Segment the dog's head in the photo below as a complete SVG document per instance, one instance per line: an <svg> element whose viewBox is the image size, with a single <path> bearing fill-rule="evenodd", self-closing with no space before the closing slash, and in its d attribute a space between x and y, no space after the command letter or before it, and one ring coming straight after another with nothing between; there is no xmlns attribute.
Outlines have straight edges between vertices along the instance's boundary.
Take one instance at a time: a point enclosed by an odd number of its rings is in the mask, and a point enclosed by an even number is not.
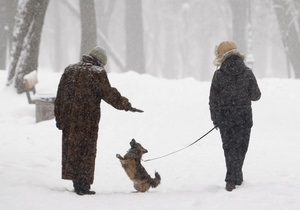
<svg viewBox="0 0 300 210"><path fill-rule="evenodd" d="M135 139L132 139L130 143L131 149L132 150L136 151L138 153L142 156L144 154L148 152L145 148L143 148L141 144L136 142Z"/></svg>

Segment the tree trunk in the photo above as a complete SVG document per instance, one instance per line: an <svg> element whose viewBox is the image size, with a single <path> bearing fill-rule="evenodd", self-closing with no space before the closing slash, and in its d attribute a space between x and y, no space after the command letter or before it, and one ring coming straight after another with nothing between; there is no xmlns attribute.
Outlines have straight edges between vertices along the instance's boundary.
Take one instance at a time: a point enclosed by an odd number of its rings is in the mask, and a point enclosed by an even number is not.
<svg viewBox="0 0 300 210"><path fill-rule="evenodd" d="M53 1L54 7L56 8L54 12L53 10L54 20L54 36L55 44L54 42L55 47L54 49L55 55L53 59L54 67L54 72L60 72L64 67L62 63L63 54L62 56L64 44L62 40L62 32L63 30L61 20L63 17L63 15L60 8L61 2L59 1Z"/></svg>
<svg viewBox="0 0 300 210"><path fill-rule="evenodd" d="M126 4L126 9L125 13L126 13L125 21L126 29L126 69L129 70L133 70L140 73L145 73L144 49L143 27L142 6L142 1L140 0L129 0L131 1L126 1L125 6Z"/></svg>
<svg viewBox="0 0 300 210"><path fill-rule="evenodd" d="M112 17L113 11L116 6L116 0L111 0L107 1L101 0L98 3L98 12L99 10L97 17L98 26L99 26L101 30L103 35L106 37L108 36L108 30L110 21ZM97 6L97 3L96 4Z"/></svg>
<svg viewBox="0 0 300 210"><path fill-rule="evenodd" d="M119 66L120 69L123 70L125 69L125 65L123 61L116 51L115 51L113 47L109 42L105 35L103 33L98 27L97 30L97 34L102 47L103 47L106 49L107 53L115 62L117 66ZM79 20L80 16L77 10L75 9L74 8L72 4L71 4L67 1L63 1L61 2L66 5L73 14L74 15L75 15Z"/></svg>
<svg viewBox="0 0 300 210"><path fill-rule="evenodd" d="M81 56L88 53L91 49L97 45L97 33L96 18L95 13L94 0L80 0L81 23L81 51Z"/></svg>
<svg viewBox="0 0 300 210"><path fill-rule="evenodd" d="M13 25L14 23L14 17L16 13L17 9L17 0L1 0L0 3L0 40L1 38L0 47L0 70L2 70L6 68L6 66L7 52L10 46L11 42Z"/></svg>
<svg viewBox="0 0 300 210"><path fill-rule="evenodd" d="M299 16L300 8L298 0L291 1L273 0L275 12L277 16L278 21L282 36L282 39L286 56L288 63L288 75L291 75L291 69L289 69L289 65L293 68L296 78L300 78L300 61L299 57L300 53L300 33L299 29L300 25L300 20Z"/></svg>
<svg viewBox="0 0 300 210"><path fill-rule="evenodd" d="M229 0L230 5L232 10L232 28L233 36L232 34L233 39L232 39L236 44L238 48L242 53L246 53L247 51L246 29L247 23L247 1L249 0Z"/></svg>
<svg viewBox="0 0 300 210"><path fill-rule="evenodd" d="M108 37L108 31L113 12L116 6L116 0L111 0L107 1L101 0L102 1L98 1L98 3L97 8L99 12L97 17L98 25L97 32L98 36L98 40L100 44L100 46L104 47L107 53L110 57L120 69L121 71L125 71L125 66L124 62L122 58L114 48L113 45L109 42ZM107 71L110 69L106 69Z"/></svg>
<svg viewBox="0 0 300 210"><path fill-rule="evenodd" d="M18 12L16 18L12 48L11 53L11 60L9 68L8 81L10 85L15 77L15 86L17 89L18 93L22 93L24 91L23 82L23 77L27 74L34 70L37 70L38 64L39 47L40 43L42 28L47 7L50 0L45 0L41 1L37 0L20 0L18 8Z"/></svg>

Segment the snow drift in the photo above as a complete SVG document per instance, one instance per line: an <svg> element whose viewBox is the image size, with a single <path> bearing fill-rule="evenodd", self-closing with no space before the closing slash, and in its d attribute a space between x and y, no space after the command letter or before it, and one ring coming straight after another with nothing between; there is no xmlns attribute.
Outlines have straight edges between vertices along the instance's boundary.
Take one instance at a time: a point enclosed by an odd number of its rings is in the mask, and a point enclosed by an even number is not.
<svg viewBox="0 0 300 210"><path fill-rule="evenodd" d="M253 103L254 126L244 167L244 184L232 192L227 192L224 188L225 164L219 131L214 131L196 144L177 154L142 164L151 175L156 169L162 176L161 186L146 193L132 193L133 187L115 155L125 153L129 147L130 140L134 138L150 151L144 158L153 158L179 149L194 141L213 127L209 114L208 99L210 82L199 82L191 78L180 80L166 80L130 72L122 74L108 74L112 85L118 88L121 93L128 98L135 107L143 109L145 113L132 113L116 110L102 101L102 116L100 124L95 176L95 182L91 188L98 193L93 196L79 196L72 192L72 182L60 179L61 167L61 131L56 129L54 120L35 123L35 106L27 104L26 95L17 95L11 87L1 86L0 93L0 128L0 209L139 209L258 209L300 209L300 155L299 151L300 81L289 79L264 79L258 80L262 93L261 101ZM40 73L37 92L55 92L61 74L54 73ZM5 84L6 72L0 71L0 83Z"/></svg>

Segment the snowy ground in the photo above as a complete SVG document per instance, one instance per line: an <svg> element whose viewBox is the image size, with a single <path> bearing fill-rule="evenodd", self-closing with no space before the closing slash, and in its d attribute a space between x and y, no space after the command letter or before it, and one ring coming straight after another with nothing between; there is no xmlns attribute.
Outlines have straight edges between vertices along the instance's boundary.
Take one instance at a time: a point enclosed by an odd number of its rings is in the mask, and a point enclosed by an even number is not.
<svg viewBox="0 0 300 210"><path fill-rule="evenodd" d="M129 141L134 138L150 151L143 159L153 158L184 147L197 139L213 127L209 117L208 98L210 82L198 82L192 79L176 80L157 79L146 75L138 75L131 72L124 74L110 74L109 77L113 86L117 87L124 96L128 97L134 106L144 110L144 113L129 113L116 110L103 102L98 144L98 154L96 162L95 181L91 188L98 193L93 196L79 196L73 193L72 182L60 179L61 167L61 132L56 129L54 120L35 123L35 105L28 105L25 94L19 95L11 88L3 85L6 78L5 71L0 71L0 128L0 210L19 209L37 210L46 209L106 209L144 209L170 209L174 210L189 209L267 210L300 210L300 143L299 139L300 109L300 81L284 79L263 79L258 81L263 95L260 101L253 103L254 121L250 145L244 168L244 184L232 192L225 191L224 186L225 165L219 131L214 131L192 147L166 158L144 163L145 167L151 175L157 170L162 175L162 185L145 193L132 193L133 189L132 185L115 156L116 153L124 154L129 147ZM55 92L60 75L53 73L40 73L40 82L37 87L38 92Z"/></svg>

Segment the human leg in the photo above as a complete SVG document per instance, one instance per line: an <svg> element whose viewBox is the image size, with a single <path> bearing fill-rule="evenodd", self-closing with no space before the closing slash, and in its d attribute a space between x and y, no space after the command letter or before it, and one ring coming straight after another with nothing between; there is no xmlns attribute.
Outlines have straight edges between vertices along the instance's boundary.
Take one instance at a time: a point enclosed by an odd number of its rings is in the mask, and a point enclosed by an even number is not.
<svg viewBox="0 0 300 210"><path fill-rule="evenodd" d="M228 183L234 183L234 185L241 185L243 181L243 174L242 169L245 158L248 148L251 128L243 126L235 126L228 128L220 128L221 135L222 139L223 147L227 170L225 180ZM228 187L231 188L235 189L232 187Z"/></svg>
<svg viewBox="0 0 300 210"><path fill-rule="evenodd" d="M90 191L90 187L91 185L87 183L77 182L79 181L73 181L73 184L75 192L79 195L94 195L95 193L95 191Z"/></svg>

